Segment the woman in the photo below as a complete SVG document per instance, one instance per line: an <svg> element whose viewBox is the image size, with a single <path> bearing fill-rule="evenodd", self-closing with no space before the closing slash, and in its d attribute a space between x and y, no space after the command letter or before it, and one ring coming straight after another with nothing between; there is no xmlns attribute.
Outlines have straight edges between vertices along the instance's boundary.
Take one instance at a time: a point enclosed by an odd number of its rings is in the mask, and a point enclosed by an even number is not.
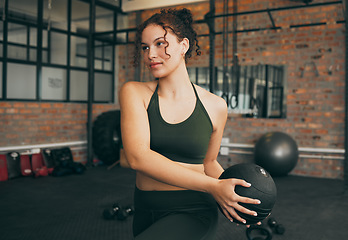
<svg viewBox="0 0 348 240"><path fill-rule="evenodd" d="M256 213L241 206L238 202L244 203L259 204L258 200L246 198L237 195L234 191L235 185L250 186L246 181L236 179L218 180L223 170L217 159L227 117L227 106L223 99L191 83L186 68L186 62L195 47L198 55L199 51L196 32L192 28L193 22L191 12L185 8L181 10L164 10L148 19L138 28L137 49L142 49L144 61L152 74L158 80L150 82L127 82L122 88L120 93L122 137L126 157L132 169L136 170L136 187L134 196L135 214L133 224L133 233L136 239L181 239L214 239L217 223L217 202L226 216L232 221L232 217L244 223L244 220L236 214L235 209L245 213L255 215Z"/></svg>

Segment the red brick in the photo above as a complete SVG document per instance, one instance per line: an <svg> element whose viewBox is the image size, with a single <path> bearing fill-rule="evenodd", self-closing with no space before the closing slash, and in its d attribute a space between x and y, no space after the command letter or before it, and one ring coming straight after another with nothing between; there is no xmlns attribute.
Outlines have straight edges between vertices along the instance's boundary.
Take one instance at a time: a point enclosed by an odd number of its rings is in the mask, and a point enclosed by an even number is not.
<svg viewBox="0 0 348 240"><path fill-rule="evenodd" d="M0 107L9 108L13 107L12 106L12 104L8 102L0 102Z"/></svg>
<svg viewBox="0 0 348 240"><path fill-rule="evenodd" d="M51 108L51 104L49 103L41 103L40 106L42 108Z"/></svg>

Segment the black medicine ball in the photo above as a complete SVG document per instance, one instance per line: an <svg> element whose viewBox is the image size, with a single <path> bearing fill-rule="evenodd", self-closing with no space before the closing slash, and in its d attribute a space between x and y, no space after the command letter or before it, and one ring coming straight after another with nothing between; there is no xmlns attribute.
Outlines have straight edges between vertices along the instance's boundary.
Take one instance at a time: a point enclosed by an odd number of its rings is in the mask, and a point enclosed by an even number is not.
<svg viewBox="0 0 348 240"><path fill-rule="evenodd" d="M255 164L251 163L240 163L232 166L226 169L221 175L218 179L229 179L231 178L242 179L251 184L251 187L244 187L236 184L235 191L240 196L261 200L261 204L254 204L238 203L241 205L253 211L257 212L257 216L246 214L235 210L239 216L246 220L247 225L251 224L255 224L261 221L267 217L271 212L276 200L277 191L276 186L270 174L266 170L259 166ZM240 223L236 220L234 219L235 222Z"/></svg>

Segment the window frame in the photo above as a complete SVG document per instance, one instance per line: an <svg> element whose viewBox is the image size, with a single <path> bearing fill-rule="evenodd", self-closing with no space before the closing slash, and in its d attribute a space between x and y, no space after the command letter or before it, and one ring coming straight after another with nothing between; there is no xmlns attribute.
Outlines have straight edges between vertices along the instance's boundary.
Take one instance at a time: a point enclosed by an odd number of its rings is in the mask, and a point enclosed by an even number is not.
<svg viewBox="0 0 348 240"><path fill-rule="evenodd" d="M67 20L68 25L66 30L52 26L48 26L49 22L44 19L44 0L37 0L37 15L35 20L32 16L29 21L21 14L17 14L11 11L11 15L8 14L9 10L9 0L5 0L5 9L0 15L1 19L0 24L3 24L3 39L0 39L0 44L2 44L2 56L0 56L0 60L2 63L2 80L0 84L2 84L2 93L0 96L0 101L23 101L70 102L85 103L89 100L70 100L70 76L72 71L88 71L88 63L85 67L75 66L71 62L71 37L86 38L86 48L88 48L88 32L79 31L73 32L71 28L72 5L74 1L87 3L90 9L91 5L90 1L84 0L66 0L67 8ZM11 79L7 79L8 71L7 63L36 65L36 95L35 99L8 98L7 87L7 82ZM41 96L42 78L42 71L43 67L54 68L60 68L66 70L66 91L64 100L49 99L45 99ZM115 83L115 46L109 36L110 31L103 36L103 32L98 32L98 35L94 37L93 41L97 41L104 46L111 46L112 50L112 54L107 58L102 55L100 60L102 61L102 69L93 69L94 75L101 73L110 75L112 80L112 89L107 88L110 92L110 99L106 100L95 100L93 96L88 96L93 98L93 103L115 103L114 91ZM52 33L59 33L67 36L66 51L66 64L54 64L50 62L51 47L50 42ZM9 35L8 25L12 23L22 25L26 28L26 44L13 43L8 41ZM113 34L115 39L117 24L117 14L119 11L118 6L109 5L103 2L96 0L96 7L108 9L113 14ZM9 46L21 47L25 48L26 54L24 59L18 59L9 57L8 50ZM37 37L36 44L30 44L30 29L36 28ZM110 69L105 69L104 64L107 61L112 63ZM36 50L36 55L35 60L30 56L32 50ZM90 56L88 53L89 49L87 49L87 61ZM47 35L46 39L43 36L45 30ZM95 77L93 75L93 81L96 81ZM47 56L47 60L42 58ZM98 85L97 81L93 83ZM96 58L91 61L95 62ZM43 42L45 39L47 43Z"/></svg>

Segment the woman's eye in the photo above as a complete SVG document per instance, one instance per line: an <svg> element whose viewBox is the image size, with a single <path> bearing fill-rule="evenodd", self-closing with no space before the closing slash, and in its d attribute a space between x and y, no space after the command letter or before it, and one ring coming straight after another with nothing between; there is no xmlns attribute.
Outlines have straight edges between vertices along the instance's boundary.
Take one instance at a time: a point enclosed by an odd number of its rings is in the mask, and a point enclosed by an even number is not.
<svg viewBox="0 0 348 240"><path fill-rule="evenodd" d="M161 46L165 45L165 42L157 42L157 46Z"/></svg>
<svg viewBox="0 0 348 240"><path fill-rule="evenodd" d="M142 50L144 51L149 49L149 47L147 46L142 46Z"/></svg>

